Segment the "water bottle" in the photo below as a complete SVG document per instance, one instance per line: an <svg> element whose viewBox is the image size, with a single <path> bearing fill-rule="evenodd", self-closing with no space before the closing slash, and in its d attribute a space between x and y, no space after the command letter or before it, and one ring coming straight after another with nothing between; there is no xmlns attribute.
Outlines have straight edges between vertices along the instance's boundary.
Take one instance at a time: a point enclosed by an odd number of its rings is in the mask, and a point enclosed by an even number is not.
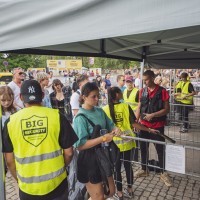
<svg viewBox="0 0 200 200"><path fill-rule="evenodd" d="M106 129L101 129L100 132L101 137L102 136L108 133L108 130ZM108 142L102 142L101 145L102 147L106 147L110 145L109 144Z"/></svg>

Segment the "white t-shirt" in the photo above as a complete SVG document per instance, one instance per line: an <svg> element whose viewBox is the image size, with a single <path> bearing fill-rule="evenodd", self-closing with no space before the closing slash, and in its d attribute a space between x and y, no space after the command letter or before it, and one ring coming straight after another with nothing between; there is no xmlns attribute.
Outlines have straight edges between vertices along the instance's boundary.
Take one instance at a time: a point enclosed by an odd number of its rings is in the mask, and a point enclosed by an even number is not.
<svg viewBox="0 0 200 200"><path fill-rule="evenodd" d="M71 97L70 102L71 108L72 110L77 109L81 108L80 107L79 99L80 95L76 92L74 92ZM80 90L76 90L79 92L80 92Z"/></svg>
<svg viewBox="0 0 200 200"><path fill-rule="evenodd" d="M13 81L11 81L8 85L12 90L14 94L14 104L15 104L17 109L21 109L24 108L24 105L20 98L20 87Z"/></svg>
<svg viewBox="0 0 200 200"><path fill-rule="evenodd" d="M140 79L138 78L136 78L135 81L134 85L135 83L135 87L139 87L140 85Z"/></svg>
<svg viewBox="0 0 200 200"><path fill-rule="evenodd" d="M50 94L55 91L53 90L52 86L53 80L56 78L51 77L53 78L49 78L49 87L45 88L48 90L49 94Z"/></svg>

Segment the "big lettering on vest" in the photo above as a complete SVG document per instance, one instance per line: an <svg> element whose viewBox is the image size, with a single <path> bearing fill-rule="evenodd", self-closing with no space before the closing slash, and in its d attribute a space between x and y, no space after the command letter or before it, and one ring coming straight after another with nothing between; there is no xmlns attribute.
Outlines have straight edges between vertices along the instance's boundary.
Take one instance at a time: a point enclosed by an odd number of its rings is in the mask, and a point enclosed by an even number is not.
<svg viewBox="0 0 200 200"><path fill-rule="evenodd" d="M142 93L141 102L141 107L140 111L141 119L146 121L144 117L145 117L144 113L148 113L149 114L154 113L163 109L162 92L163 87L159 87L157 92L156 93L153 98L149 98L149 94L148 93L147 88L144 88ZM161 116L163 117L156 117L151 120L151 122L155 122L164 121L166 120L166 116Z"/></svg>
<svg viewBox="0 0 200 200"><path fill-rule="evenodd" d="M129 119L130 114L129 113L129 108L128 104L122 103L118 103L120 104L115 104L114 107L115 112L116 126L121 130L123 134L125 134L129 136L135 137L135 134L133 133ZM135 141L132 139L125 140L119 137L113 137L113 140L120 150L120 152L122 152L130 150L135 147L136 147ZM109 105L107 105L103 107L103 109L104 111L109 118L112 119L110 112Z"/></svg>
<svg viewBox="0 0 200 200"><path fill-rule="evenodd" d="M14 148L15 159L18 182L20 189L24 192L31 195L45 195L49 193L59 186L63 180L67 178L62 150L58 142L60 130L60 119L58 110L54 109L47 108L39 106L31 106L33 107L23 109L12 115L8 124L8 132Z"/></svg>

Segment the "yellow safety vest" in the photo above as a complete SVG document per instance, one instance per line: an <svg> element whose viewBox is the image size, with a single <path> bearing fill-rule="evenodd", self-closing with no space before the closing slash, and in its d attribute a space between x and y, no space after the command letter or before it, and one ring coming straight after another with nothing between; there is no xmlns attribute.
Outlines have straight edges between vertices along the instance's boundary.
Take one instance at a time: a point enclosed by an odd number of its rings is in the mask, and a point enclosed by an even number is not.
<svg viewBox="0 0 200 200"><path fill-rule="evenodd" d="M182 98L191 93L188 92L188 90L190 82L190 81L185 82L187 83L182 82L181 89L181 93L180 98ZM193 96L190 96L185 99L184 100L180 100L181 103L186 104L191 104L189 105L193 104Z"/></svg>
<svg viewBox="0 0 200 200"><path fill-rule="evenodd" d="M178 89L181 89L182 83L183 81L180 80L176 85L175 89L175 93L177 93ZM180 102L180 95L177 95L175 98L175 100Z"/></svg>
<svg viewBox="0 0 200 200"><path fill-rule="evenodd" d="M23 192L32 195L45 195L56 189L67 176L64 162L63 151L58 143L59 139L60 127L60 120L59 113L57 109L50 109L45 107L37 106L33 106L28 108L25 108L10 116L10 121L7 126L8 127L8 131L14 150L15 159L17 175L19 187Z"/></svg>
<svg viewBox="0 0 200 200"><path fill-rule="evenodd" d="M124 103L114 104L115 116L117 122L116 125L124 134L135 137L135 135L132 130L130 123L129 116L130 116L129 111L128 104L127 104ZM113 137L113 140L116 144L120 150L120 152L122 152L130 150L135 147L136 147L135 141L131 139L123 139L119 137ZM109 105L107 105L103 107L103 109L104 111L109 118L112 119L110 113Z"/></svg>
<svg viewBox="0 0 200 200"><path fill-rule="evenodd" d="M133 90L131 92L129 97L127 99L127 92L128 90L126 89L124 90L123 95L124 103L126 103L130 105L133 111L137 111L136 110L138 106L138 102L136 102L136 95L138 91L138 90L137 88L133 88Z"/></svg>

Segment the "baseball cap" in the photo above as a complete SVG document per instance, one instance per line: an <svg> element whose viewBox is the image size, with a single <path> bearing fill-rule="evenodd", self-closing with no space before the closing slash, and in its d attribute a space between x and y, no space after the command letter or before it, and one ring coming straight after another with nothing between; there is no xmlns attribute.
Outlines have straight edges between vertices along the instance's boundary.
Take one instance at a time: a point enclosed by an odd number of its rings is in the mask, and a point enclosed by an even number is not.
<svg viewBox="0 0 200 200"><path fill-rule="evenodd" d="M133 82L133 77L131 76L126 76L125 81L127 82L128 81Z"/></svg>
<svg viewBox="0 0 200 200"><path fill-rule="evenodd" d="M23 98L24 103L31 103L42 102L43 94L42 89L39 83L35 80L28 80L24 81L21 87L20 91Z"/></svg>

